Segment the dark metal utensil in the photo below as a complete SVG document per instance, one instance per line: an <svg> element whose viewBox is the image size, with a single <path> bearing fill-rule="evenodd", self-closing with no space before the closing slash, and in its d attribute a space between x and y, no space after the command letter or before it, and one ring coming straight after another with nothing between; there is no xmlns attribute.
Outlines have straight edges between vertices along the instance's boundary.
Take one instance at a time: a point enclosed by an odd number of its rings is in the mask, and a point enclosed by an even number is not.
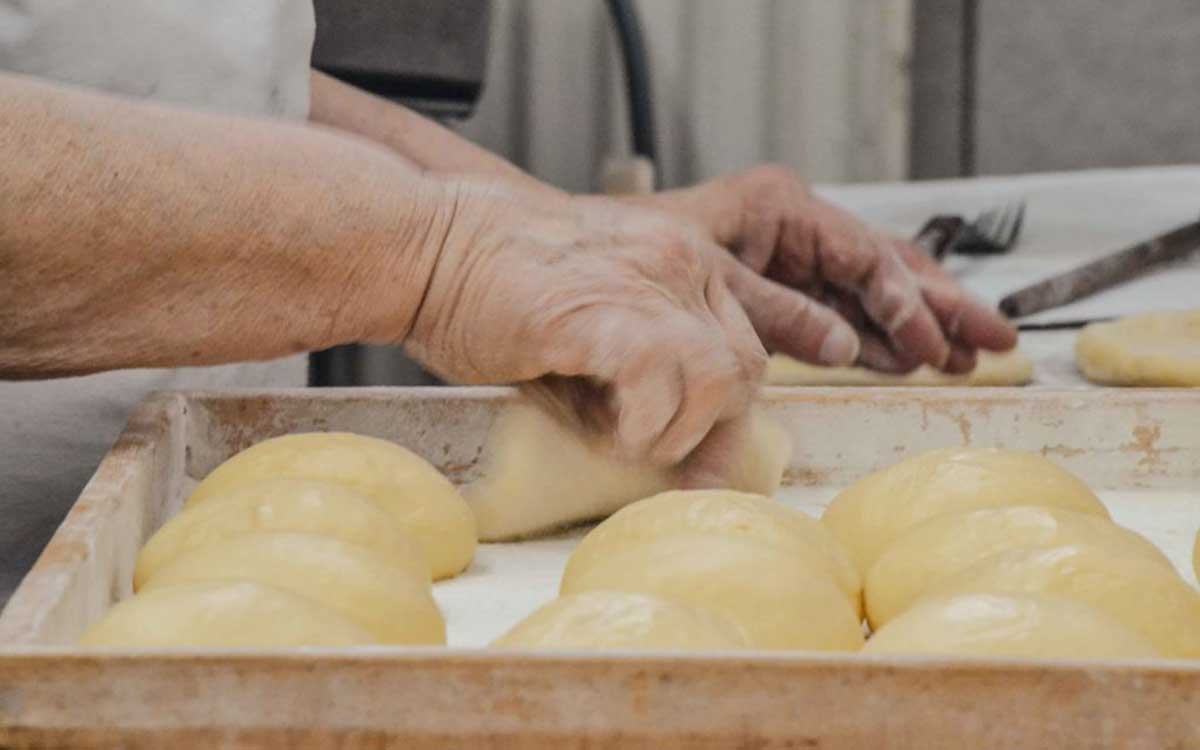
<svg viewBox="0 0 1200 750"><path fill-rule="evenodd" d="M1057 321L1034 323L1022 323L1017 325L1018 331L1043 331L1064 330L1081 329L1093 323L1109 322L1116 318L1111 317L1098 317L1094 318L1089 318Z"/></svg>
<svg viewBox="0 0 1200 750"><path fill-rule="evenodd" d="M1157 266L1185 257L1200 248L1200 221L1185 225L1153 238L1019 290L1001 300L998 308L1010 318L1018 318L1073 302L1129 280Z"/></svg>
<svg viewBox="0 0 1200 750"><path fill-rule="evenodd" d="M983 212L971 223L956 215L941 215L931 218L917 234L915 241L932 256L940 261L948 254L979 255L993 255L1006 253L1014 247L1020 235L1025 209L1024 201L1014 201Z"/></svg>

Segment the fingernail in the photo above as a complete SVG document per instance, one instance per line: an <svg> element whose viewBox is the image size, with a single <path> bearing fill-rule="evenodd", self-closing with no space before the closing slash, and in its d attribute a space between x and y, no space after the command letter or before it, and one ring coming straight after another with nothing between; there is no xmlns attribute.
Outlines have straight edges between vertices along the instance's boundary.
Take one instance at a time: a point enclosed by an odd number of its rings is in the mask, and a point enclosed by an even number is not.
<svg viewBox="0 0 1200 750"><path fill-rule="evenodd" d="M847 366L854 363L858 356L860 343L857 337L847 326L837 326L832 329L823 342L818 355L820 363L829 366Z"/></svg>

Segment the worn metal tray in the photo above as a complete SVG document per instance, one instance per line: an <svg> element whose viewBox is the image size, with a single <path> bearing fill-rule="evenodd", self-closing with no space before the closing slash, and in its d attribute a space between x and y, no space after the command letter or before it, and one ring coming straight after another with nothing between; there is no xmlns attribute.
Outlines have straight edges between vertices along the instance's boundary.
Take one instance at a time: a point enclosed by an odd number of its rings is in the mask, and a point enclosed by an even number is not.
<svg viewBox="0 0 1200 750"><path fill-rule="evenodd" d="M228 456L262 438L295 431L348 430L392 439L421 453L457 482L474 478L486 432L509 390L440 388L161 394L144 402L0 618L0 747L316 747L367 747L692 748L1200 748L1200 662L1087 663L866 657L848 654L556 655L490 652L480 647L554 594L565 558L581 531L523 544L484 545L468 574L437 586L435 594L448 618L451 646L444 649L375 648L353 651L205 651L85 653L71 645L83 629L129 591L133 563L140 544L178 508L190 485ZM1009 389L767 389L766 407L794 437L794 451L780 499L815 513L841 486L912 453L947 445L996 446L1041 451L1086 479L1106 500L1116 519L1152 537L1190 579L1190 543L1200 523L1200 392Z"/></svg>

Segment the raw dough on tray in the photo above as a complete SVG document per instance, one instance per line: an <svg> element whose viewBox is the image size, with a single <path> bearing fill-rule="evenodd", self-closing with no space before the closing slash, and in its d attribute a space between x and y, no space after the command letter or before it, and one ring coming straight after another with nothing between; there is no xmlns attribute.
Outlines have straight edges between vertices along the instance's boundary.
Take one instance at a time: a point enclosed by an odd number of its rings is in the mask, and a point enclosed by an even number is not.
<svg viewBox="0 0 1200 750"><path fill-rule="evenodd" d="M708 611L653 596L617 591L595 591L556 599L540 608L493 643L497 647L567 650L627 650L694 651L747 649L746 636L737 625Z"/></svg>
<svg viewBox="0 0 1200 750"><path fill-rule="evenodd" d="M363 435L332 433L297 433L263 441L235 455L208 474L189 498L186 507L226 494L234 489L268 479L288 478L330 482L343 485L365 496L389 513L402 529L410 533L421 545L427 557L435 581L451 577L465 569L472 560L476 545L476 535L473 515L454 485L422 457L392 442Z"/></svg>
<svg viewBox="0 0 1200 750"><path fill-rule="evenodd" d="M1200 387L1200 310L1194 311L1139 315L1111 322L1090 324L1080 333L1076 342L1076 358L1079 369L1092 382L1106 385Z"/></svg>
<svg viewBox="0 0 1200 750"><path fill-rule="evenodd" d="M463 490L476 517L480 541L520 539L606 516L628 504L672 488L676 484L670 471L650 465L625 462L613 457L527 402L516 402L500 415L488 435L483 477ZM791 451L790 439L779 426L760 413L754 411L743 443L736 455L726 484L732 489L770 496L778 488Z"/></svg>
<svg viewBox="0 0 1200 750"><path fill-rule="evenodd" d="M882 373L862 367L825 367L805 363L777 353L769 361L766 382L770 385L793 386L1015 386L1028 384L1033 379L1033 362L1019 348L1005 353L980 352L976 367L970 374L950 375L925 365L906 375Z"/></svg>
<svg viewBox="0 0 1200 750"><path fill-rule="evenodd" d="M924 600L871 636L863 650L866 654L906 654L1030 658L1149 658L1159 655L1152 644L1134 631L1097 609L1073 600L1045 595L983 593Z"/></svg>

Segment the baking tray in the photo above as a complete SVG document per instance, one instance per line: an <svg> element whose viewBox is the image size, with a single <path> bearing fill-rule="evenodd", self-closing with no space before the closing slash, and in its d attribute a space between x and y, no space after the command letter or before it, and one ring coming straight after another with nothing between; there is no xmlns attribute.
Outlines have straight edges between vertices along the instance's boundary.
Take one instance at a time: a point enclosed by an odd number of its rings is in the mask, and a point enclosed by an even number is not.
<svg viewBox="0 0 1200 750"><path fill-rule="evenodd" d="M552 595L568 551L582 531L518 545L484 545L468 574L437 586L435 593L448 618L451 646L445 649L380 647L361 650L128 652L84 653L71 645L83 628L129 592L133 563L140 544L177 509L196 480L235 452L267 437L306 430L349 430L394 440L422 454L458 483L477 476L484 437L509 390L440 388L158 394L141 406L0 618L0 747L266 747L677 748L1200 748L1200 663L1163 661L1078 663L766 653L557 655L497 652L477 648ZM1190 579L1190 548L1200 517L1200 392L1015 389L767 389L765 407L792 434L794 450L780 499L814 513L844 484L913 453L948 445L995 446L1040 451L1090 482L1119 520L1149 535Z"/></svg>

